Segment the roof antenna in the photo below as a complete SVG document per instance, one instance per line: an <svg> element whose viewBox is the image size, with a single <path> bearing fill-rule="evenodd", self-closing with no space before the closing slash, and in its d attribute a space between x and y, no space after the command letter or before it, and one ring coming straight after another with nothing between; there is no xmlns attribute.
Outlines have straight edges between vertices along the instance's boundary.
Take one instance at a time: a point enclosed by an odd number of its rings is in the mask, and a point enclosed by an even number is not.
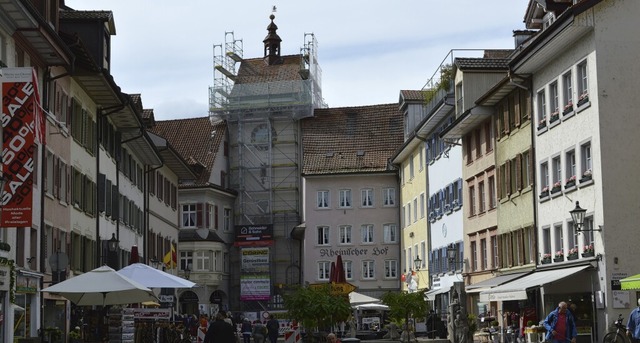
<svg viewBox="0 0 640 343"><path fill-rule="evenodd" d="M272 8L272 13L278 12L277 11L277 7L274 5Z"/></svg>

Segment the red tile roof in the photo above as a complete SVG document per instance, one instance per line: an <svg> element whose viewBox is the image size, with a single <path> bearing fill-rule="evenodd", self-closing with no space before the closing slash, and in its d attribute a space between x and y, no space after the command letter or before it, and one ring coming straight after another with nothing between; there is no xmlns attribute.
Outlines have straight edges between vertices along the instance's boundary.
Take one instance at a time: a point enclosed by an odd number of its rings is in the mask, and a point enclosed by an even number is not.
<svg viewBox="0 0 640 343"><path fill-rule="evenodd" d="M199 177L193 186L202 186L209 185L209 180L219 147L223 142L226 130L226 123L222 121L212 124L208 117L200 117L202 118L181 119L161 121L156 121L154 126L148 130L166 139L194 170Z"/></svg>
<svg viewBox="0 0 640 343"><path fill-rule="evenodd" d="M261 83L281 81L292 81L303 80L299 73L302 65L301 63L302 55L290 55L288 56L282 56L282 64L268 65L263 58L245 59L241 62L235 84L244 84Z"/></svg>
<svg viewBox="0 0 640 343"><path fill-rule="evenodd" d="M397 148L403 144L403 119L397 103L389 104L355 107L316 109L312 118L302 119L303 165L302 171L304 175L374 172L388 171L388 159L392 157Z"/></svg>

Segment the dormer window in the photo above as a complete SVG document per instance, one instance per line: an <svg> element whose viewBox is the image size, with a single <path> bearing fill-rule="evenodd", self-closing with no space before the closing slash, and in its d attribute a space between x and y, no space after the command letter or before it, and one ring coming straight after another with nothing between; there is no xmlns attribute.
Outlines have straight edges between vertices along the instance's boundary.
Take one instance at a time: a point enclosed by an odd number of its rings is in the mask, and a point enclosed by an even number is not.
<svg viewBox="0 0 640 343"><path fill-rule="evenodd" d="M555 14L554 12L548 12L543 18L543 29L547 29L555 20L556 19Z"/></svg>

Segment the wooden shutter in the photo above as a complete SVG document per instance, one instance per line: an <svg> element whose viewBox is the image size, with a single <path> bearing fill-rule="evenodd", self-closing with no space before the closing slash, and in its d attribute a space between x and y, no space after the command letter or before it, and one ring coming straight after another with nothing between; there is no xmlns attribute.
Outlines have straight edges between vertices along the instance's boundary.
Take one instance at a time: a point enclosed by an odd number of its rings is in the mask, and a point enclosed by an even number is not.
<svg viewBox="0 0 640 343"><path fill-rule="evenodd" d="M198 203L197 205L196 203L196 227L198 228L202 228L204 224L203 217L203 205L202 203Z"/></svg>
<svg viewBox="0 0 640 343"><path fill-rule="evenodd" d="M516 190L520 190L524 188L522 184L522 155L518 153L515 160Z"/></svg>

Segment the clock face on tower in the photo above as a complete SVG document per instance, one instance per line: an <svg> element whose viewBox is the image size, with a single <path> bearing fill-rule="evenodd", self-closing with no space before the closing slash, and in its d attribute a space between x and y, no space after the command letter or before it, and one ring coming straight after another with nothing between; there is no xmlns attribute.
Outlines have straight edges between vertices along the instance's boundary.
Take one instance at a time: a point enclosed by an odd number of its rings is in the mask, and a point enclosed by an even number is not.
<svg viewBox="0 0 640 343"><path fill-rule="evenodd" d="M261 124L255 127L251 133L251 143L258 149L263 151L268 149L270 144L269 139L269 134L271 135L271 142L276 141L276 132L272 127L270 134L269 131L269 127L265 124Z"/></svg>
<svg viewBox="0 0 640 343"><path fill-rule="evenodd" d="M443 237L446 237L447 235L447 227L445 223L443 223L442 226L442 231Z"/></svg>

